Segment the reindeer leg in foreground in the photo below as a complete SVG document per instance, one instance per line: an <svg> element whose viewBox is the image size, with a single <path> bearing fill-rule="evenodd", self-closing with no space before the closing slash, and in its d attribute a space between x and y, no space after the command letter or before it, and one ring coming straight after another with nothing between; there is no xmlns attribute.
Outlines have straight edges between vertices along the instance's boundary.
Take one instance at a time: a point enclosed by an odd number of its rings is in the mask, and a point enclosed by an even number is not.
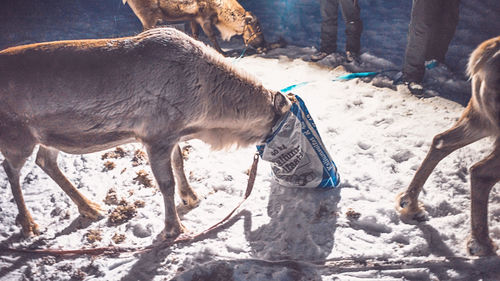
<svg viewBox="0 0 500 281"><path fill-rule="evenodd" d="M429 151L426 157L416 172L407 190L396 197L396 204L401 208L400 212L403 218L420 221L426 220L426 214L422 206L419 206L418 197L425 182L433 170L440 161L452 152L459 148L463 147L480 139L488 135L482 130L476 129L475 122L479 122L474 114L471 103L470 102L460 119L451 129L435 136Z"/></svg>
<svg viewBox="0 0 500 281"><path fill-rule="evenodd" d="M471 236L467 243L468 254L482 256L495 254L497 247L492 241L489 236L488 227L488 200L489 194L492 188L500 179L500 139L497 139L495 145L495 150L487 157L470 168L471 174Z"/></svg>
<svg viewBox="0 0 500 281"><path fill-rule="evenodd" d="M181 198L184 205L191 208L195 207L199 201L199 198L196 193L189 184L189 183L185 175L184 168L182 153L179 145L177 144L174 149L172 156L172 162L173 170L177 185L179 194Z"/></svg>
<svg viewBox="0 0 500 281"><path fill-rule="evenodd" d="M26 160L30 155L34 147L33 144L30 149L26 149L24 153L19 151L11 151L3 150L1 151L5 158L2 164L6 173L11 186L12 191L19 213L16 220L22 227L22 234L26 237L39 234L38 225L34 221L25 204L20 183L20 171Z"/></svg>
<svg viewBox="0 0 500 281"><path fill-rule="evenodd" d="M90 219L95 220L103 217L101 213L102 210L99 205L89 200L79 192L60 170L57 164L57 160L59 152L58 150L40 145L36 160L36 164L58 184L61 188L71 199L77 206L81 215Z"/></svg>
<svg viewBox="0 0 500 281"><path fill-rule="evenodd" d="M165 213L165 222L164 235L168 238L173 238L186 231L185 230L181 223L177 213L174 197L175 193L175 183L172 168L172 162L171 160L174 148L175 150L176 142L167 143L157 142L156 143L146 144L148 155L153 173L163 197ZM166 137L158 139L168 139Z"/></svg>

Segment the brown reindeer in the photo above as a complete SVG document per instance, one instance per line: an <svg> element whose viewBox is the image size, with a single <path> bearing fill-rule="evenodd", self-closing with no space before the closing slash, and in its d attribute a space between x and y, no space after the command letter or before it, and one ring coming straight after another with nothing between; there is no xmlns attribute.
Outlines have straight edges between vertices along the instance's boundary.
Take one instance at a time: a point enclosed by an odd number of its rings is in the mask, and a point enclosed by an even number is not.
<svg viewBox="0 0 500 281"><path fill-rule="evenodd" d="M153 173L164 199L165 215L165 236L174 238L183 231L174 203L174 175L182 201L193 207L199 199L186 181L178 142L194 138L201 139L216 148L237 144L242 146L261 141L269 134L273 125L291 107L288 99L280 93L266 89L254 78L232 65L212 49L180 32L170 28L156 28L128 38L52 42L15 47L0 51L0 150L5 159L3 163L19 212L17 221L21 224L23 235L38 234L38 229L24 202L19 179L21 167L39 144L36 162L67 194L77 204L80 214L94 219L100 216L99 206L85 198L67 179L57 167L58 152L81 154L95 152L132 142L140 142L145 145Z"/></svg>
<svg viewBox="0 0 500 281"><path fill-rule="evenodd" d="M493 136L495 140L492 153L484 159L472 166L470 170L471 178L471 235L467 243L467 249L470 254L482 256L496 254L497 247L489 237L487 215L488 217L488 197L491 189L500 179L500 36L482 43L471 55L468 65L468 73L472 80L472 98L457 123L450 129L434 137L432 145L426 157L416 173L407 190L398 196L397 201L401 209L402 215L411 219L426 220L426 213L418 201L418 197L426 180L439 161L455 150L488 136Z"/></svg>
<svg viewBox="0 0 500 281"><path fill-rule="evenodd" d="M235 0L123 0L123 4L128 3L141 22L145 30L155 27L160 24L167 22L189 21L191 26L193 37L197 39L199 34L199 25L212 43L215 49L220 53L224 53L218 44L215 36L214 25L219 30L223 40L228 40L235 35L242 35L245 45L250 45L255 48L265 48L266 44L258 20L252 13L247 11Z"/></svg>

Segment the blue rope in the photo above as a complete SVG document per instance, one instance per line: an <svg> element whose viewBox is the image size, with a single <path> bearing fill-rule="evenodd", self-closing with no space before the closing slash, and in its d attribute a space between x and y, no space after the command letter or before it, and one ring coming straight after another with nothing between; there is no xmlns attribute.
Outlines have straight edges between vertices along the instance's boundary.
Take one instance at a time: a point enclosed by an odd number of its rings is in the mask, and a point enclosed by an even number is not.
<svg viewBox="0 0 500 281"><path fill-rule="evenodd" d="M306 85L310 83L309 81L304 81L306 82L303 82L289 86L280 90L280 92L285 93L290 91L296 88L298 88Z"/></svg>
<svg viewBox="0 0 500 281"><path fill-rule="evenodd" d="M369 77L374 76L380 73L381 72L360 72L356 73L350 73L345 75L339 76L333 79L333 81L348 80L356 78Z"/></svg>
<svg viewBox="0 0 500 281"><path fill-rule="evenodd" d="M339 76L331 80L333 81L344 81L354 79L356 78L371 77L384 73L389 72L398 72L398 69L389 69L376 72L359 72L351 73ZM316 81L306 81L300 83L291 85L284 88L279 91L283 93L286 93L294 89L302 87L311 83L313 83ZM437 61L433 60L428 63L424 66L428 69L431 69L437 66ZM248 47L246 45L240 56L234 59L233 62L234 63L238 62L244 56L246 51Z"/></svg>
<svg viewBox="0 0 500 281"><path fill-rule="evenodd" d="M234 59L233 62L234 63L238 62L241 58L243 58L244 55L248 47L246 45L242 52L240 56Z"/></svg>
<svg viewBox="0 0 500 281"><path fill-rule="evenodd" d="M389 70L384 70L376 72L363 72L351 73L339 76L331 80L332 81L343 81L350 80L355 78L370 77L378 75L387 72L399 71L400 70L392 69L387 69ZM294 89L299 88L311 83L313 83L316 81L306 81L300 83L291 85L280 90L280 92L285 93L286 93Z"/></svg>

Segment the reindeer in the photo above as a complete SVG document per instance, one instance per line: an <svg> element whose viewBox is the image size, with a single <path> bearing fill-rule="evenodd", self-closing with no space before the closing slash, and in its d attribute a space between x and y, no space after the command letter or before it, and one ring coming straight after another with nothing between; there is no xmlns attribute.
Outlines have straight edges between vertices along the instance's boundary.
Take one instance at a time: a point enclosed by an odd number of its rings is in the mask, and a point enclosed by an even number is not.
<svg viewBox="0 0 500 281"><path fill-rule="evenodd" d="M223 40L228 40L235 35L242 35L246 46L250 45L256 49L265 48L266 44L258 20L251 12L247 11L235 0L123 0L123 4L128 3L143 25L144 31L166 22L190 21L193 38L197 39L199 34L199 25L210 40L217 51L224 54L217 42L213 26L217 27Z"/></svg>
<svg viewBox="0 0 500 281"><path fill-rule="evenodd" d="M217 150L234 144L243 146L265 140L273 125L290 109L290 101L281 93L264 88L256 79L230 63L212 49L179 31L169 28L150 29L134 37L108 39L64 41L34 44L10 48L0 51L0 150L5 159L3 163L19 212L17 220L21 225L23 234L29 236L39 231L24 202L19 179L21 169L35 147L39 145L36 162L65 192L76 204L81 215L94 219L101 217L101 208L83 196L62 173L57 166L58 151L74 154L92 153L130 142L140 142L145 146L154 176L164 199L165 217L164 236L173 238L185 231L179 219L174 202L175 179L181 199L192 208L200 200L186 180L178 142L194 138L201 139Z"/></svg>
<svg viewBox="0 0 500 281"><path fill-rule="evenodd" d="M417 171L407 190L395 199L401 208L401 212L404 217L420 221L426 219L426 213L418 201L418 197L426 180L439 162L453 151L488 136L493 136L495 140L492 153L484 159L472 166L470 170L471 178L471 235L467 243L467 247L469 254L478 256L495 255L497 247L489 237L487 217L488 213L488 197L491 189L500 179L500 37L496 37L482 43L473 51L469 60L467 71L472 81L472 97L457 123L450 129L435 136L427 156Z"/></svg>

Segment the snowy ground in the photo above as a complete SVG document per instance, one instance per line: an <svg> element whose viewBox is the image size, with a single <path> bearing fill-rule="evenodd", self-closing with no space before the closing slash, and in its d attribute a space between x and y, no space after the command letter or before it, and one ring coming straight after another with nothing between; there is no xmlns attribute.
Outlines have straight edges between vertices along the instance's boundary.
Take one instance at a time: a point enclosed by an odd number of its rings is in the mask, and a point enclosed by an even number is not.
<svg viewBox="0 0 500 281"><path fill-rule="evenodd" d="M268 39L275 40L282 34L292 46L262 55L248 55L235 63L258 76L267 87L275 89L306 81L311 83L294 91L305 100L339 169L342 182L338 189L326 191L286 188L276 185L271 178L269 164L261 160L254 190L250 198L227 224L197 241L143 253L93 257L84 256L67 258L20 255L0 255L0 280L217 280L500 280L500 258L473 259L465 254L465 242L469 232L469 167L490 152L491 140L486 139L455 152L441 163L430 177L420 198L429 213L429 222L417 224L403 224L395 208L395 196L406 188L429 147L432 137L450 127L460 114L470 95L470 83L463 78L463 70L468 54L478 43L498 33L500 5L494 0L477 1L462 0L459 26L447 56L451 71L442 65L427 71L424 85L432 98L418 99L390 84L394 71L373 79L336 82L330 80L347 72L401 69L411 2L393 3L380 0L360 0L364 24L362 65L346 64L341 54L333 55L316 64L304 61L316 50L312 47L296 47L316 44L319 34L318 2L310 0L284 1L241 1L258 15ZM121 146L125 153L118 158L101 159L104 152L86 155L61 155L59 165L68 178L88 197L101 205L107 215L101 221L92 222L80 217L76 207L55 183L30 158L22 172L23 190L28 207L43 232L39 237L23 239L15 222L17 211L5 173L0 168L0 246L77 249L106 246L141 247L157 243L163 224L163 201L157 187L148 187L134 179L141 173L152 179L150 169L144 160L134 161L134 152L144 150L139 144ZM110 2L98 2L98 8L88 1L59 4L41 1L27 5L11 1L19 5L0 16L3 26L0 46L49 40L130 35L140 31L136 19L122 11L128 7L117 1L113 23L108 20ZM188 152L185 169L192 186L204 198L194 210L180 209L182 223L194 233L202 231L224 217L243 197L254 148L214 152L198 140L181 144ZM497 185L492 191L489 208L491 238L500 244L500 199ZM121 223L112 223L113 211L125 207L136 215ZM344 47L343 28L340 22L338 51ZM241 48L241 38L234 38L226 47ZM109 190L116 190L115 201ZM238 48L232 56L242 53Z"/></svg>
<svg viewBox="0 0 500 281"><path fill-rule="evenodd" d="M465 254L465 243L469 230L469 167L489 152L491 140L484 140L457 151L443 161L430 177L420 198L429 213L429 222L408 225L401 221L395 208L395 195L404 190L427 151L434 135L450 127L463 109L462 105L440 97L440 91L469 88L468 82L450 78L454 75L442 66L427 72L432 98L418 99L403 91L394 90L387 79L380 78L369 81L353 80L342 82L331 82L346 69L368 70L372 65L390 66L390 62L365 53L362 66L340 65L343 58L332 56L317 64L302 60L315 50L290 46L286 49L277 49L263 56L253 54L235 62L260 78L266 87L278 89L307 80L312 83L293 91L304 99L316 121L323 139L339 169L342 181L339 188L332 190L297 189L280 187L271 178L269 164L261 160L254 190L250 198L227 224L197 241L142 253L113 256L59 258L24 255L1 255L0 260L0 280L169 280L175 277L181 280L499 280L499 258L472 259ZM163 226L163 205L161 195L156 187L147 187L134 179L140 170L152 174L145 161L133 161L134 152L143 148L137 144L123 146L124 157L102 159L103 153L84 155L62 155L59 160L60 168L84 194L101 205L108 215L100 221L90 222L80 217L76 207L55 183L36 166L32 157L22 170L23 186L26 202L42 232L40 236L22 240L14 220L17 212L4 171L0 169L0 242L3 246L72 249L113 245L139 247L155 243ZM188 153L185 168L191 184L203 199L198 207L190 211L182 210L181 220L188 229L194 232L202 231L224 217L243 197L254 147L230 151L210 151L208 146L197 140L181 144ZM107 194L113 187L117 198L135 206L136 215L120 224L110 223L111 212L117 207ZM493 192L489 202L491 238L500 244L500 198ZM108 160L116 166L109 171L104 168Z"/></svg>

